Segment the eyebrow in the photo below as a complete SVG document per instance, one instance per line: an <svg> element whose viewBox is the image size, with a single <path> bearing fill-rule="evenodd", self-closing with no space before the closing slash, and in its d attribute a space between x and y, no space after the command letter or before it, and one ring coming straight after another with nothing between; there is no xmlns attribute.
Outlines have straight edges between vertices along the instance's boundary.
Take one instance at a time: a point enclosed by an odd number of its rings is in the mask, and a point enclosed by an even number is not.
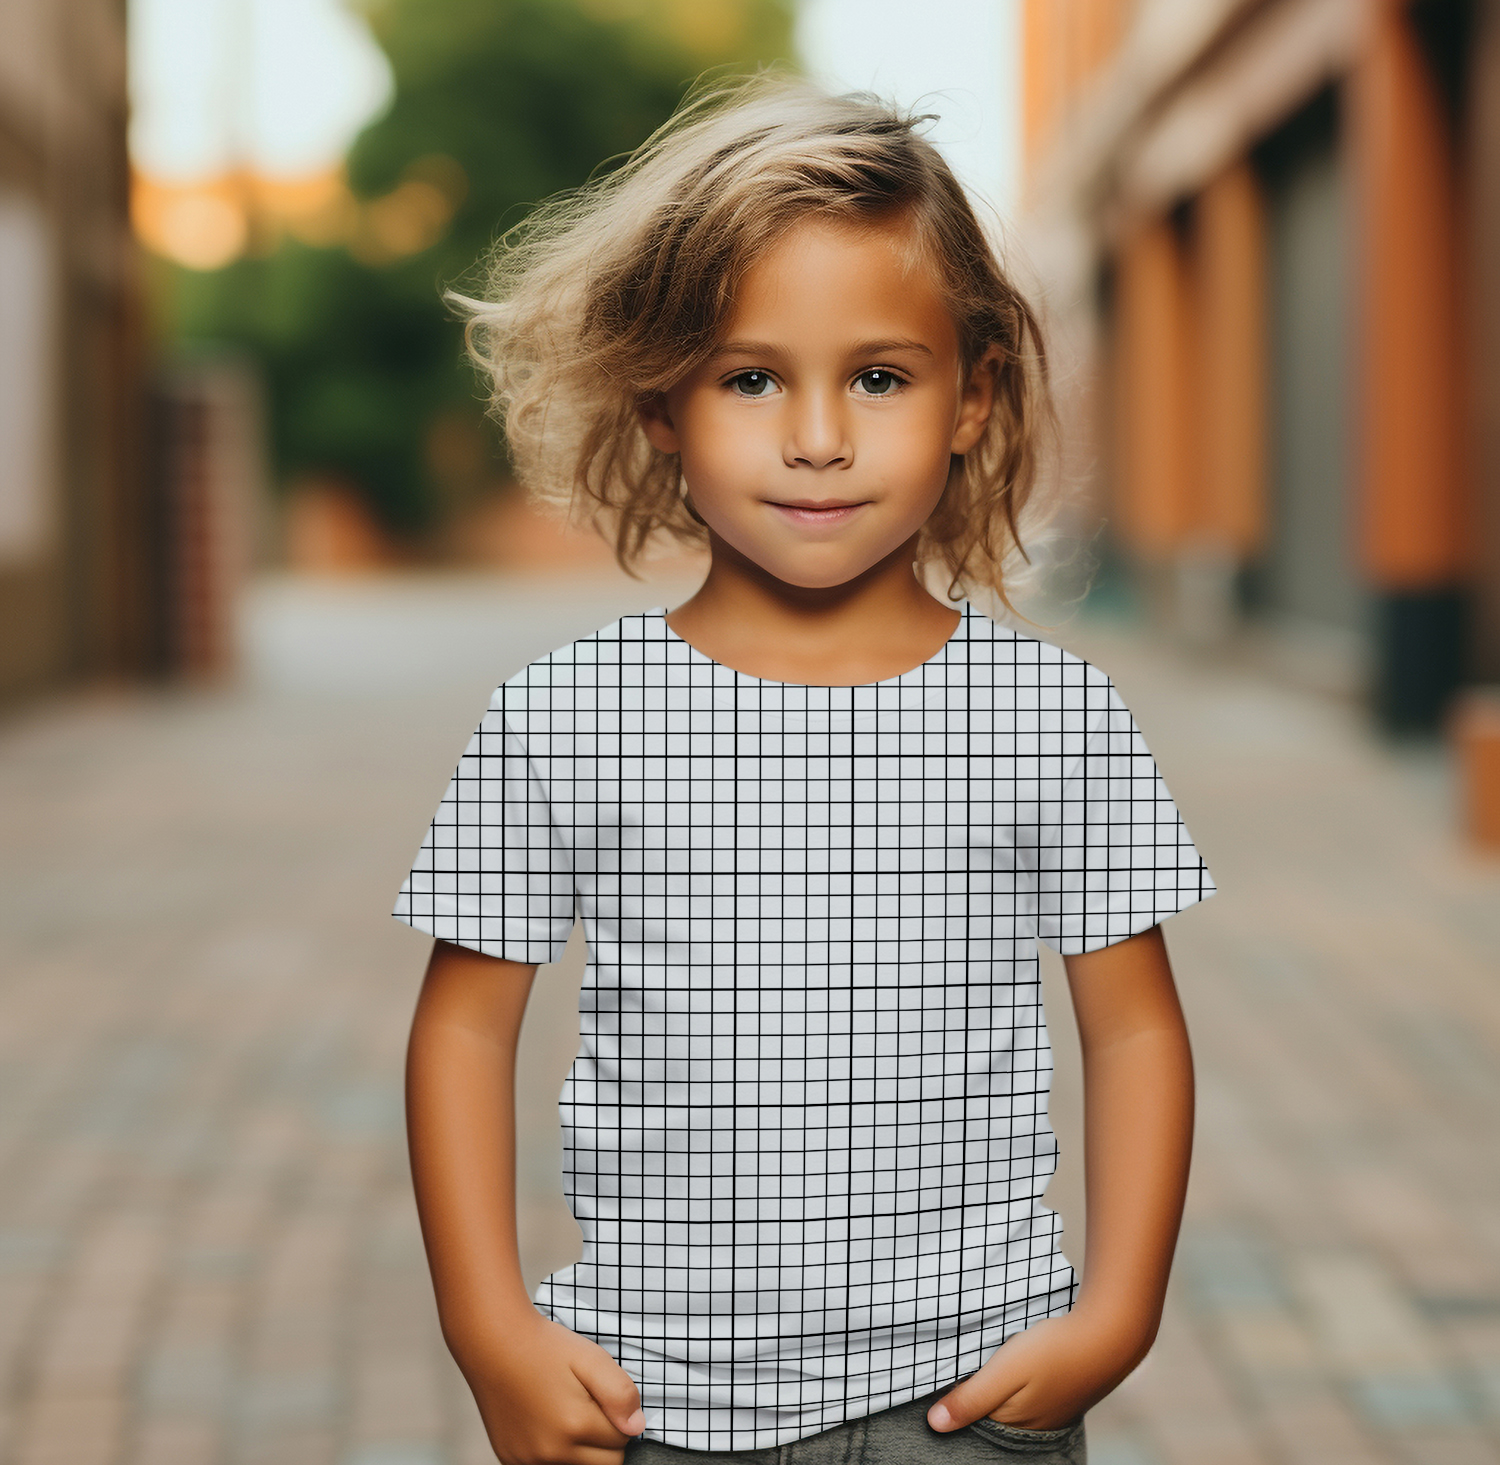
<svg viewBox="0 0 1500 1465"><path fill-rule="evenodd" d="M886 338L856 343L849 351L850 356L867 359L891 352L912 351L933 358L933 350L920 341L907 338ZM728 356L775 357L783 354L781 349L769 343L746 340L735 340L723 343L712 352L713 359Z"/></svg>

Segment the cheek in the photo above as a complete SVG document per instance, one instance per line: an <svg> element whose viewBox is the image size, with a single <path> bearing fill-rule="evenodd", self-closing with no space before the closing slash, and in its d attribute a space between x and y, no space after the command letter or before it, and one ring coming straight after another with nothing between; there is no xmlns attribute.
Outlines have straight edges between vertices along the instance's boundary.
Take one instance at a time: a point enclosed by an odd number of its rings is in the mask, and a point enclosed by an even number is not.
<svg viewBox="0 0 1500 1465"><path fill-rule="evenodd" d="M684 474L698 483L700 491L709 491L720 485L731 486L766 455L768 443L776 442L768 414L734 409L734 405L710 401L693 405L679 420L680 449Z"/></svg>
<svg viewBox="0 0 1500 1465"><path fill-rule="evenodd" d="M911 483L914 490L926 492L936 482L939 486L946 481L950 466L954 419L951 404L939 398L922 401L909 413L896 415L879 424L866 447L878 452L883 464Z"/></svg>

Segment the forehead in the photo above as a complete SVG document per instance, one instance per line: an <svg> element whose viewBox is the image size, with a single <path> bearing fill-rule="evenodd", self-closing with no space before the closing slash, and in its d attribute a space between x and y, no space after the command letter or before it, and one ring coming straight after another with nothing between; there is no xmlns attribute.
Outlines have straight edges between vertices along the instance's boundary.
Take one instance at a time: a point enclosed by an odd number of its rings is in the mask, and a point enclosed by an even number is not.
<svg viewBox="0 0 1500 1465"><path fill-rule="evenodd" d="M752 264L741 281L722 334L725 338L775 339L811 347L836 347L858 340L913 337L929 345L935 354L956 351L957 332L924 250L918 248L913 225L904 220L864 223L812 219L790 227Z"/></svg>

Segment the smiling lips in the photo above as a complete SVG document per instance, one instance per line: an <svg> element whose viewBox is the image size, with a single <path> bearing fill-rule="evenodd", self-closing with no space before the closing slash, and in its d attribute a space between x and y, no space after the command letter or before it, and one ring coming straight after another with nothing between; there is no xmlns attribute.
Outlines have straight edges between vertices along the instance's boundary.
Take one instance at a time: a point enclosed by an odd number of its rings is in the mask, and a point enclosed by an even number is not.
<svg viewBox="0 0 1500 1465"><path fill-rule="evenodd" d="M770 505L791 521L809 525L827 525L841 523L852 517L858 509L865 506L868 501L848 501L832 500L820 502L808 500L781 502L772 500Z"/></svg>

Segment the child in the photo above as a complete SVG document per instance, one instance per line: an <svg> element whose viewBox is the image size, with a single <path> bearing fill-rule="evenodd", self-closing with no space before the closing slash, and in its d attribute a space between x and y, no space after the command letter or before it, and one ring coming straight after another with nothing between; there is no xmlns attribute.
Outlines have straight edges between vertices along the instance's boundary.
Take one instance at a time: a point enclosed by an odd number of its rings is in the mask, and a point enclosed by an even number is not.
<svg viewBox="0 0 1500 1465"><path fill-rule="evenodd" d="M413 1024L408 1093L414 1179L444 1330L505 1465L539 1462L1084 1460L1083 1413L1141 1361L1158 1325L1189 1165L1192 1088L1189 1048L1158 922L1215 890L1129 713L1109 679L1086 661L924 589L920 565L1005 596L1047 410L1045 360L1033 314L999 267L954 176L909 119L873 101L768 79L698 98L621 169L543 212L501 257L492 300L466 302L521 473L542 493L588 503L609 524L625 567L660 532L708 542L712 565L700 590L677 609L633 614L533 662L500 686L440 806L395 913L437 939ZM517 1032L536 967L559 959L577 913L588 936L580 1048L561 1096L568 1198L584 1234L584 1256L526 1294L516 1252L512 1075ZM1081 1292L1042 1197L1057 1156L1046 1113L1051 1062L1038 985L1037 938L1064 954L1085 1059L1088 1233Z"/></svg>

